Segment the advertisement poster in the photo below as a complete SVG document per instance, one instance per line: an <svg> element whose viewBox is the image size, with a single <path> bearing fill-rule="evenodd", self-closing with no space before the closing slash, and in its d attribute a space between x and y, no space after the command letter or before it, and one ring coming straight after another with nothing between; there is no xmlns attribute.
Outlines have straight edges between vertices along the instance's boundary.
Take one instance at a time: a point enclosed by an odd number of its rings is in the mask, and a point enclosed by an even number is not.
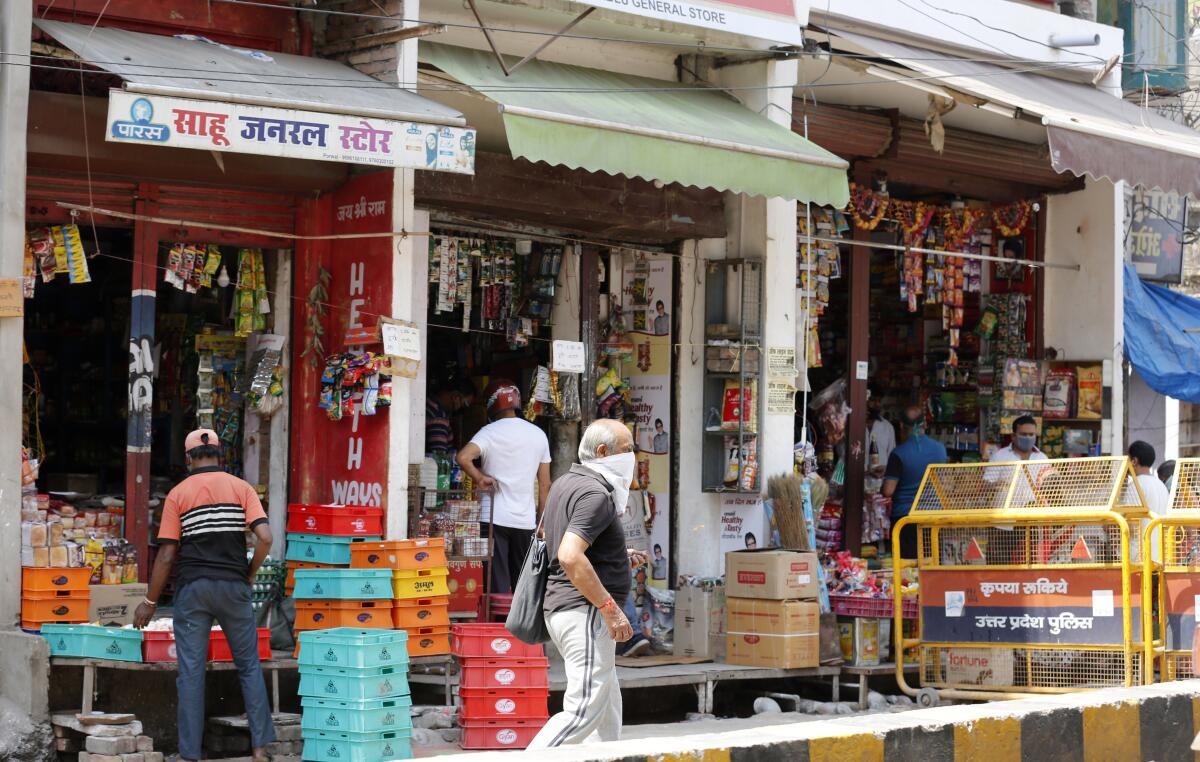
<svg viewBox="0 0 1200 762"><path fill-rule="evenodd" d="M760 496L752 495L727 495L722 498L720 521L720 570L723 575L725 570L725 554L734 551L768 547L769 543L767 539L769 530L767 515Z"/></svg>
<svg viewBox="0 0 1200 762"><path fill-rule="evenodd" d="M631 406L636 415L637 478L648 509L647 529L650 560L646 585L663 590L669 588L670 548L671 421L672 349L672 261L670 256L624 251L622 258L622 308L628 330L628 337L634 346L633 367L627 371L631 387Z"/></svg>
<svg viewBox="0 0 1200 762"><path fill-rule="evenodd" d="M1064 567L1026 570L926 570L921 574L922 640L929 642L977 643L1026 643L1076 645L1122 645L1124 641L1121 573L1119 569L1074 569ZM1131 593L1134 640L1140 638L1140 575L1134 575Z"/></svg>

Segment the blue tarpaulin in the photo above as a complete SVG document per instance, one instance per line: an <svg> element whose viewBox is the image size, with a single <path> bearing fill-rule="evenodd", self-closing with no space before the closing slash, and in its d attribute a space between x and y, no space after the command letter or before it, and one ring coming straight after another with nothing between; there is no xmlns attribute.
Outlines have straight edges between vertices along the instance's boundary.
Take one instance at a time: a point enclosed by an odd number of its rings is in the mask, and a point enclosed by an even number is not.
<svg viewBox="0 0 1200 762"><path fill-rule="evenodd" d="M1200 334L1184 333L1189 329L1200 330L1200 300L1164 287L1142 281L1131 264L1126 263L1124 278L1124 327L1126 356L1149 386L1158 393L1186 402L1200 403Z"/></svg>

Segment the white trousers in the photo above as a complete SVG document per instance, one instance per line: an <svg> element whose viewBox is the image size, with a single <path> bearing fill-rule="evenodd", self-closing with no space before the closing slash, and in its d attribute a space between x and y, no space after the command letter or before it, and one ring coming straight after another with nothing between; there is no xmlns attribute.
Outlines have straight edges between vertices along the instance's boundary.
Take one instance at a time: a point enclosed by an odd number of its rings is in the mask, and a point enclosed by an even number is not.
<svg viewBox="0 0 1200 762"><path fill-rule="evenodd" d="M615 655L616 646L598 609L590 605L585 608L557 612L547 616L547 626L552 639L565 662L567 685L563 701L563 711L553 716L530 744L529 749L545 748L590 741L594 735L601 741L619 741L622 722L622 700L616 672Z"/></svg>

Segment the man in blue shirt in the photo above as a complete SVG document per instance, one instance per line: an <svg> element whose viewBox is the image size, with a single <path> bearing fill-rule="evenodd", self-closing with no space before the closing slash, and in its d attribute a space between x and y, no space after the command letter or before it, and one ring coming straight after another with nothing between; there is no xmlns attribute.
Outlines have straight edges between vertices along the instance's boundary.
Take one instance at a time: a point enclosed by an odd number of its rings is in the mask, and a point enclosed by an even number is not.
<svg viewBox="0 0 1200 762"><path fill-rule="evenodd" d="M909 514L928 465L945 464L948 459L944 445L924 435L924 410L914 406L906 409L899 421L899 433L903 442L890 454L881 491L884 496L892 498L891 516L893 523ZM909 525L902 530L898 550L903 559L917 559L917 527Z"/></svg>

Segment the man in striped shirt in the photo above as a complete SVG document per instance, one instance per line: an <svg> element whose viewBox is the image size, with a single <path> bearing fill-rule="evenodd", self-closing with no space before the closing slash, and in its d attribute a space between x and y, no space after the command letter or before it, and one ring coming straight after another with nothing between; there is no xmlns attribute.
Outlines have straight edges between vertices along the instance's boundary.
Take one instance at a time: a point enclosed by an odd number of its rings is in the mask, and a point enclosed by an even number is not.
<svg viewBox="0 0 1200 762"><path fill-rule="evenodd" d="M205 711L205 677L210 630L215 621L224 632L238 671L256 762L269 760L266 747L276 739L258 654L256 625L251 600L253 578L269 552L272 537L261 502L250 484L225 472L220 464L221 446L217 433L203 428L187 435L185 448L190 474L167 495L158 539L159 547L146 599L136 610L134 626L142 629L151 619L174 566L177 570L174 610L174 628L178 667L178 710L179 760L183 762L201 759ZM255 534L253 560L247 561L246 530Z"/></svg>

